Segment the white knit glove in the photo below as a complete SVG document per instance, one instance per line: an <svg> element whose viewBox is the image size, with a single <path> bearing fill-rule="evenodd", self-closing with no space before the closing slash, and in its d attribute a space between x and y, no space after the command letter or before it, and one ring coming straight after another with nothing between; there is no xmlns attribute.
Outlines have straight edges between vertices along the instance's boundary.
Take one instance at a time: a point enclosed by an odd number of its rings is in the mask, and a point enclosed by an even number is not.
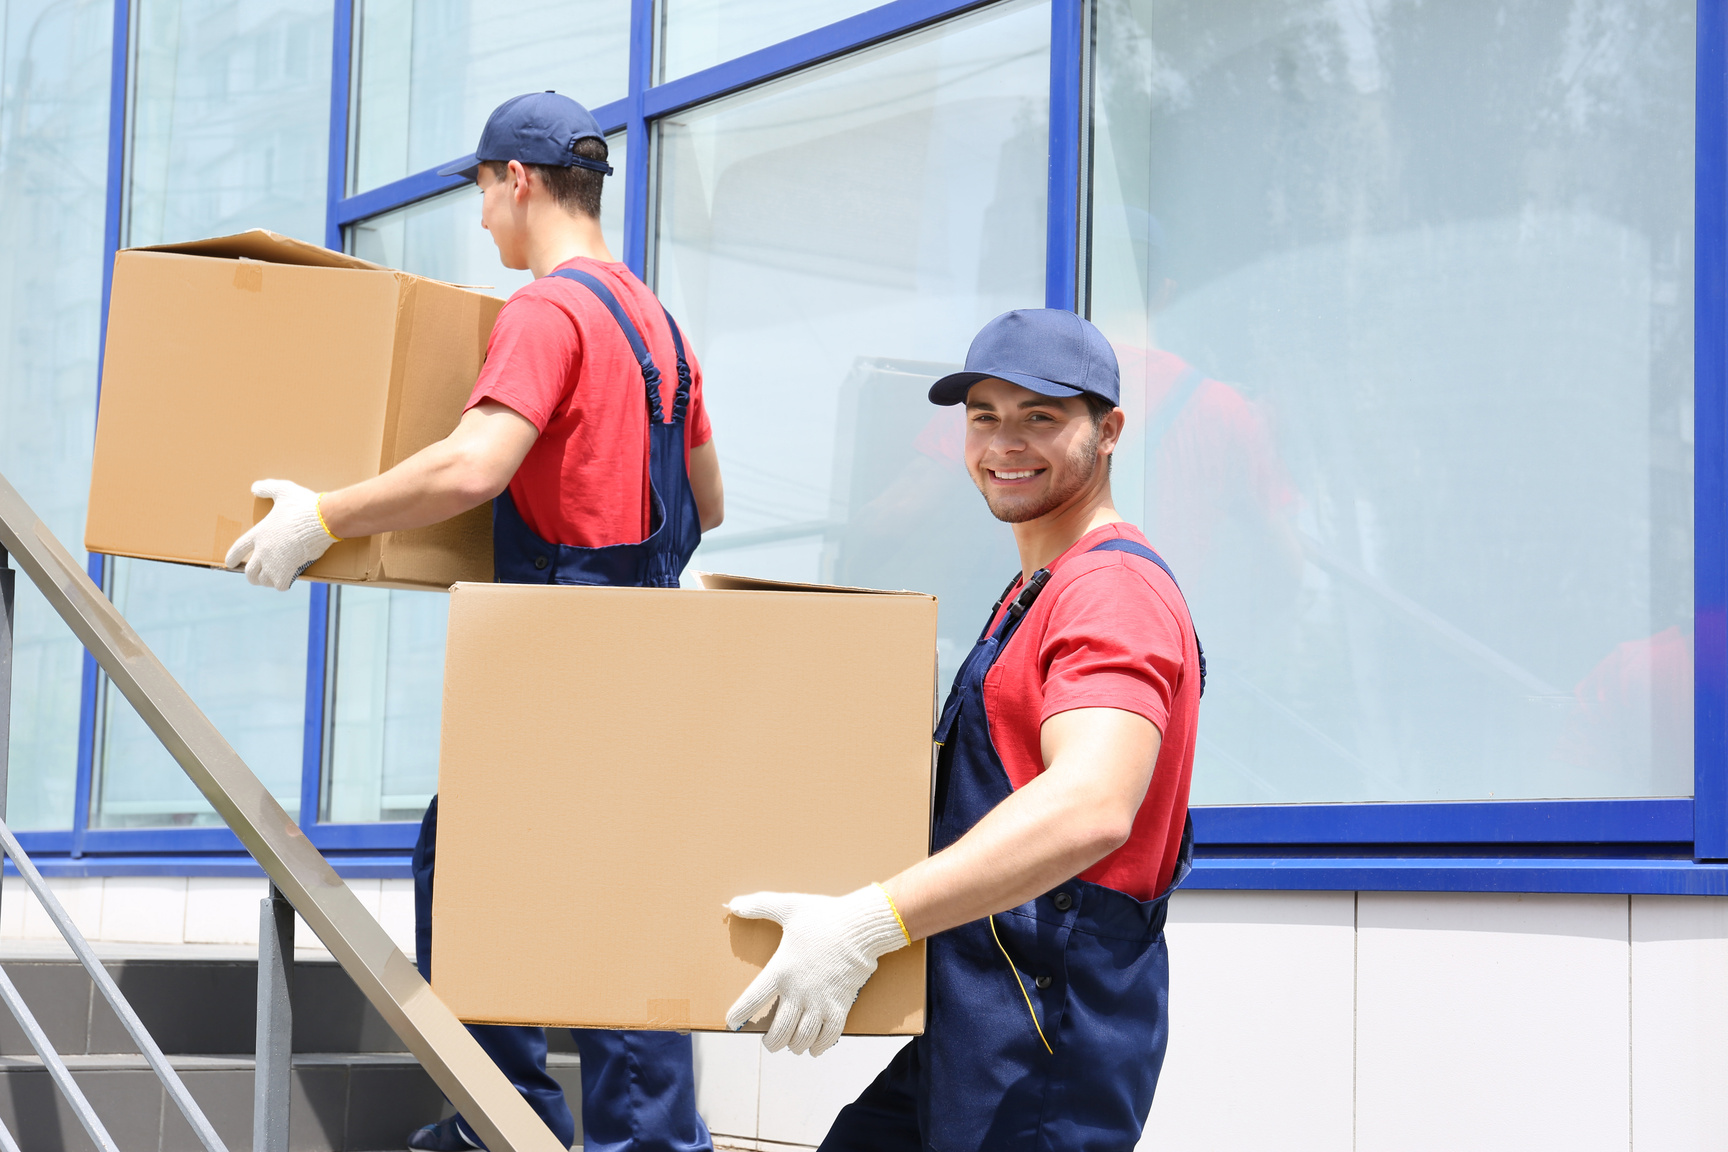
<svg viewBox="0 0 1728 1152"><path fill-rule="evenodd" d="M274 505L264 519L240 536L226 554L224 565L232 570L244 563L248 581L254 585L268 585L279 591L286 591L298 575L322 556L337 539L328 532L319 514L317 493L287 480L266 479L256 482L251 489L254 496L274 500Z"/></svg>
<svg viewBox="0 0 1728 1152"><path fill-rule="evenodd" d="M874 884L842 897L766 892L734 898L727 907L734 916L772 919L783 927L783 936L774 956L727 1013L726 1025L735 1031L778 1001L763 1042L770 1052L790 1046L794 1053L820 1055L840 1038L849 1011L881 955L907 945L909 940L885 892Z"/></svg>

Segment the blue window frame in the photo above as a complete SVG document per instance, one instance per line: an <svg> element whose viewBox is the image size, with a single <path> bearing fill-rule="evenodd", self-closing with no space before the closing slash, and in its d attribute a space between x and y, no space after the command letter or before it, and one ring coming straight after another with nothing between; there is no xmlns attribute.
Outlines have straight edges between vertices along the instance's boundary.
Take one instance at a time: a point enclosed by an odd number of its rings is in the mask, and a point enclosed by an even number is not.
<svg viewBox="0 0 1728 1152"><path fill-rule="evenodd" d="M1194 812L1198 860L1190 887L1232 889L1336 889L1728 894L1728 27L1727 0L1698 0L1695 191L1695 798L1280 805L1198 808ZM625 165L625 263L644 273L651 205L649 127L661 117L985 6L989 0L897 0L719 65L655 86L654 0L632 0L627 96L594 110L604 132L626 131L631 142ZM86 657L74 828L21 836L49 870L77 874L256 874L226 829L89 829L98 679L94 661ZM1088 96L1086 69L1092 0L1054 0L1052 8L1045 304L1075 308L1083 275ZM404 875L416 824L317 824L324 744L330 593L314 584L309 615L301 811L310 837L348 875ZM326 243L340 249L346 226L437 195L462 183L427 170L347 197L354 0L335 0ZM130 0L115 0L106 241L109 264L120 239L130 45ZM89 557L92 578L103 579L103 557Z"/></svg>

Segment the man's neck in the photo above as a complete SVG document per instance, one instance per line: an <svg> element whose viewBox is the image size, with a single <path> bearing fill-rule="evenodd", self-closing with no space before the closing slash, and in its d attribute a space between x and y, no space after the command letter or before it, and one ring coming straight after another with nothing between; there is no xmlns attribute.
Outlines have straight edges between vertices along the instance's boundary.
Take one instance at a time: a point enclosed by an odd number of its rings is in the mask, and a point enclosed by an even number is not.
<svg viewBox="0 0 1728 1152"><path fill-rule="evenodd" d="M570 260L583 257L610 263L614 258L603 237L598 220L591 217L572 215L556 208L551 208L531 223L529 250L529 269L536 278L543 277Z"/></svg>
<svg viewBox="0 0 1728 1152"><path fill-rule="evenodd" d="M1023 578L1027 580L1039 569L1049 565L1087 534L1105 525L1123 521L1114 506L1107 476L1098 487L1079 495L1067 505L1036 519L1012 525L1022 564Z"/></svg>

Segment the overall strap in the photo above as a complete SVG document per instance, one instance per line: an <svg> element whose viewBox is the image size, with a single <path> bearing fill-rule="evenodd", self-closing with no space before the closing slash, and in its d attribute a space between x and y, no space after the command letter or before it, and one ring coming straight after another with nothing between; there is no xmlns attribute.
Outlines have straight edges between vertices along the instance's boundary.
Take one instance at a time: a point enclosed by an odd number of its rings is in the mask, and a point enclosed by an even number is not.
<svg viewBox="0 0 1728 1152"><path fill-rule="evenodd" d="M592 274L576 269L559 269L550 274L581 284L589 289L610 312L629 344L641 370L646 390L651 423L666 423L660 395L661 376L639 332L612 291ZM672 325L674 341L678 351L679 384L672 423L681 421L687 401L689 375L678 330Z"/></svg>
<svg viewBox="0 0 1728 1152"><path fill-rule="evenodd" d="M1118 538L1113 538L1095 546L1088 552L1109 551L1122 552L1138 556L1154 563L1170 576L1171 580L1179 585L1173 572L1167 564L1155 551L1134 541Z"/></svg>
<svg viewBox="0 0 1728 1152"><path fill-rule="evenodd" d="M997 618L1009 596L1020 582L1020 575L1015 575L990 611L979 637L979 643L994 633L998 638L1000 646L1005 644L1023 616L1028 611L1052 576L1049 568L1042 568L1036 571L998 623Z"/></svg>
<svg viewBox="0 0 1728 1152"><path fill-rule="evenodd" d="M662 310L669 326L675 349L678 384L675 393L672 423L681 423L685 416L692 384L683 340L679 327L662 303Z"/></svg>
<svg viewBox="0 0 1728 1152"><path fill-rule="evenodd" d="M1133 541L1119 538L1115 538L1106 541L1089 550L1089 552L1110 551L1127 553L1153 562L1165 572L1177 586L1180 594L1180 587L1173 572L1157 553L1150 548ZM1207 673L1207 668L1204 650L1196 633L1196 641L1200 687L1200 695L1204 695Z"/></svg>

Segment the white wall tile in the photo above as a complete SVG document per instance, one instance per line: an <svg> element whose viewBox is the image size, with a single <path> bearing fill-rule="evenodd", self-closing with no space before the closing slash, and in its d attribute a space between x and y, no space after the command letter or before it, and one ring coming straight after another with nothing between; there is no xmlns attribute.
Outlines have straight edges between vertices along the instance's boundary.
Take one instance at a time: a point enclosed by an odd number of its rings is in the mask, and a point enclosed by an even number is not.
<svg viewBox="0 0 1728 1152"><path fill-rule="evenodd" d="M408 879L382 879L380 883L378 915L381 924L403 953L411 960L415 959L413 881Z"/></svg>
<svg viewBox="0 0 1728 1152"><path fill-rule="evenodd" d="M1348 893L1188 891L1174 896L1166 934L1171 962L1171 1034L1166 1060L1141 1148L1150 1152L1300 1150L1349 1150L1352 1130L1355 894Z"/></svg>
<svg viewBox="0 0 1728 1152"><path fill-rule="evenodd" d="M1629 904L1626 896L1361 893L1358 906L1357 1141L1358 1152L1489 1152L1549 1149L1579 1152L1627 1149L1629 1127Z"/></svg>
<svg viewBox="0 0 1728 1152"><path fill-rule="evenodd" d="M232 877L191 877L187 881L184 942L199 944L256 945L258 941L261 904L268 894L268 882L260 878Z"/></svg>
<svg viewBox="0 0 1728 1152"><path fill-rule="evenodd" d="M851 1102L885 1068L895 1053L909 1041L904 1037L845 1037L819 1057L796 1056L788 1051L762 1054L758 1135L760 1139L807 1145L819 1145L840 1109Z"/></svg>
<svg viewBox="0 0 1728 1152"><path fill-rule="evenodd" d="M375 878L347 879L345 883L372 916L379 918L381 881ZM295 943L297 952L328 952L327 948L303 918L297 912L295 919Z"/></svg>
<svg viewBox="0 0 1728 1152"><path fill-rule="evenodd" d="M111 941L175 944L184 942L187 896L187 881L186 877L126 876L106 878L103 888L100 939Z"/></svg>
<svg viewBox="0 0 1728 1152"><path fill-rule="evenodd" d="M6 876L0 889L0 939L21 939L25 934L24 920L26 903L34 902L24 880L17 876Z"/></svg>
<svg viewBox="0 0 1728 1152"><path fill-rule="evenodd" d="M1728 899L1707 897L1633 896L1632 901L1632 1038L1633 1147L1636 1152L1720 1152L1728 1146L1728 1033Z"/></svg>
<svg viewBox="0 0 1728 1152"><path fill-rule="evenodd" d="M758 1105L762 1049L760 1034L694 1033L694 1064L698 1110L713 1133L746 1138L758 1136Z"/></svg>
<svg viewBox="0 0 1728 1152"><path fill-rule="evenodd" d="M87 939L101 939L103 879L99 877L66 877L49 879L49 887ZM60 940L61 936L38 899L26 890L23 896L23 935L27 940Z"/></svg>
<svg viewBox="0 0 1728 1152"><path fill-rule="evenodd" d="M379 916L383 881L376 878L345 879L346 884L373 917Z"/></svg>

